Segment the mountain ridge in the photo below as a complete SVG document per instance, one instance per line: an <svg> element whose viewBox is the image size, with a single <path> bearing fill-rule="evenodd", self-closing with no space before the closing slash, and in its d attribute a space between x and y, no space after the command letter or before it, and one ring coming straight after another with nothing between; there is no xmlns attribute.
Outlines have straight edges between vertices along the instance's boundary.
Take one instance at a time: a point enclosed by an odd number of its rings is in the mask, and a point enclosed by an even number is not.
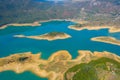
<svg viewBox="0 0 120 80"><path fill-rule="evenodd" d="M0 1L0 20L1 23L0 24L1 25L12 23L26 23L31 22L29 23L39 20L57 19L68 19L68 18L72 19L76 19L89 21L93 22L95 21L103 23L105 22L106 25L106 21L110 23L117 24L118 26L120 19L120 1L116 0L105 0L107 1L101 0L74 0L74 1L72 0L68 1L68 0L61 2L56 3L52 1L38 0L3 0L5 1Z"/></svg>

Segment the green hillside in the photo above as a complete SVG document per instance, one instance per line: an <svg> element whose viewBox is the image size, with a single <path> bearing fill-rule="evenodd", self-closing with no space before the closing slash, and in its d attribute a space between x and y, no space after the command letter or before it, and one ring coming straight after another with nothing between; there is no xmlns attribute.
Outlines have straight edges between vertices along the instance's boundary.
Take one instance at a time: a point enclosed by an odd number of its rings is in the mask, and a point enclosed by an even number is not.
<svg viewBox="0 0 120 80"><path fill-rule="evenodd" d="M75 66L69 69L65 74L65 80L119 80L120 78L120 63L114 60L108 58L104 58L104 57L97 60L94 60L90 62L87 64L88 63L83 63Z"/></svg>

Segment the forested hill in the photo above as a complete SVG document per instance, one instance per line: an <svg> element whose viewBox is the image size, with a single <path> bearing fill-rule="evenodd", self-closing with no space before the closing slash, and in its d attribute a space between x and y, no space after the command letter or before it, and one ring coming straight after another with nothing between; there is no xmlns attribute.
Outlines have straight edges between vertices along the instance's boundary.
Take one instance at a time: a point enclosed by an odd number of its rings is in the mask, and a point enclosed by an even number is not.
<svg viewBox="0 0 120 80"><path fill-rule="evenodd" d="M102 22L106 21L116 23L118 24L120 20L120 1L118 0L68 0L55 2L51 1L41 0L0 0L0 25L11 23L19 22L20 23L31 22L39 20L53 19L57 18L63 19L70 18L86 20L91 21L95 21Z"/></svg>

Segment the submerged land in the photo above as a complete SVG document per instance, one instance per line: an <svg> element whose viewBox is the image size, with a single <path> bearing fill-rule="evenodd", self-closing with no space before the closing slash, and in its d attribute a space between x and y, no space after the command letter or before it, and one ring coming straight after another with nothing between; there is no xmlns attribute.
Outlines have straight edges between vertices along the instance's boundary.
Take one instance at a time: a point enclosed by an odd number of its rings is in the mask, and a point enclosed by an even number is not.
<svg viewBox="0 0 120 80"><path fill-rule="evenodd" d="M48 59L49 60L45 60L41 58L41 53L35 54L30 53L32 52L19 53L8 56L9 57L0 58L0 72L7 71L7 70L11 70L17 73L22 73L26 71L30 71L39 76L42 77L48 78L50 80L72 80L70 79L81 80L87 79L92 80L94 79L99 80L103 79L106 80L119 80L120 76L120 57L112 53L106 51L102 52L98 52L96 51L92 53L91 51L79 50L78 52L79 54L77 58L76 59L72 59L72 57L69 52L65 50L61 50L61 51L56 52L51 55ZM86 74L87 75L82 75L82 74ZM94 69L93 67L94 65ZM82 78L79 78L80 77Z"/></svg>
<svg viewBox="0 0 120 80"><path fill-rule="evenodd" d="M46 40L51 41L59 39L66 39L71 37L71 36L65 33L59 32L49 32L51 33L42 34L44 35L31 36L20 35L16 35L13 37L24 38L28 38L40 40Z"/></svg>
<svg viewBox="0 0 120 80"><path fill-rule="evenodd" d="M108 43L116 45L119 45L120 47L120 40L115 39L117 38L112 37L100 36L101 37L97 37L91 38L92 41L96 41L101 42Z"/></svg>

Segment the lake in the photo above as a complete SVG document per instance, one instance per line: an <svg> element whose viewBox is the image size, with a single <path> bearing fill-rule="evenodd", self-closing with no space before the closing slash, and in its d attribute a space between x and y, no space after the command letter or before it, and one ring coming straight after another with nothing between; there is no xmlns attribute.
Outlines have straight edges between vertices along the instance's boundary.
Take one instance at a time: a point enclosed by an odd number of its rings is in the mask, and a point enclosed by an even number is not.
<svg viewBox="0 0 120 80"><path fill-rule="evenodd" d="M68 26L75 24L75 23L68 21L48 21L50 22L46 22L40 23L43 25L36 27L27 26L23 27L15 27L11 26L0 30L0 57L3 57L8 56L12 54L26 52L30 52L28 51L35 53L33 54L40 52L42 53L42 58L44 59L48 59L52 53L53 53L60 50L65 50L69 51L73 58L76 58L78 54L77 51L80 50L89 50L93 52L96 51L106 51L114 53L118 55L120 55L120 46L115 45L106 43L91 41L90 39L94 37L101 36L113 36L118 39L120 39L120 33L116 33L112 34L108 32L108 29L94 30L87 30L77 31L69 29ZM44 34L50 32L55 32L53 31L58 32L63 32L68 34L72 36L72 37L67 39L50 41L44 40L38 40L25 38L21 38L13 37L14 35L18 35L20 34L29 36L30 35L39 35ZM0 80L26 80L26 77L27 76L28 76L27 78L30 78L27 80L46 80L48 79L40 78L29 72L25 72L21 74L18 75L11 71L6 71L1 73L0 74L0 78L3 78ZM5 77L6 76L8 77Z"/></svg>

